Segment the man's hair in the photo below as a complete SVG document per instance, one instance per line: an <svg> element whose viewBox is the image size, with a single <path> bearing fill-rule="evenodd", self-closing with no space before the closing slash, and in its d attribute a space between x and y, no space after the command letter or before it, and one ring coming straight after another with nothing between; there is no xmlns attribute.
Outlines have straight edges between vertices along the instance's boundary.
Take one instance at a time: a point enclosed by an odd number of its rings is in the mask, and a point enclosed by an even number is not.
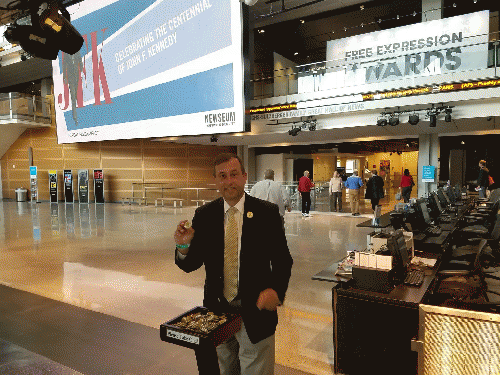
<svg viewBox="0 0 500 375"><path fill-rule="evenodd" d="M234 158L235 159L237 159L239 163L241 168L242 174L245 174L245 169L243 165L243 163L240 157L234 154L228 153L222 153L218 155L217 155L214 161L213 175L216 177L216 172L215 168L216 166L229 161Z"/></svg>
<svg viewBox="0 0 500 375"><path fill-rule="evenodd" d="M485 160L481 160L480 159L479 164L485 167L486 165L486 161Z"/></svg>
<svg viewBox="0 0 500 375"><path fill-rule="evenodd" d="M353 175L357 175L356 176L358 175L358 171L359 170L355 169L354 168Z"/></svg>
<svg viewBox="0 0 500 375"><path fill-rule="evenodd" d="M268 179L273 180L274 178L274 170L270 169L267 169L264 173L265 180L266 179Z"/></svg>
<svg viewBox="0 0 500 375"><path fill-rule="evenodd" d="M307 170L304 171L304 175L305 177L308 173L309 175L309 171Z"/></svg>
<svg viewBox="0 0 500 375"><path fill-rule="evenodd" d="M373 175L378 175L378 171L374 169L372 172Z"/></svg>
<svg viewBox="0 0 500 375"><path fill-rule="evenodd" d="M404 175L407 176L411 175L410 174L409 170L407 169L404 170Z"/></svg>

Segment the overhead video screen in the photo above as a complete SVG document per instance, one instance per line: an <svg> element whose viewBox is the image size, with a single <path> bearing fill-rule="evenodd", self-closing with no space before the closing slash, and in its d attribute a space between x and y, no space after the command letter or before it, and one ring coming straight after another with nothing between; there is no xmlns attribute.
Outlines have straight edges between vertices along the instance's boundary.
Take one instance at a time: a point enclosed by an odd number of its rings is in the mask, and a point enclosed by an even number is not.
<svg viewBox="0 0 500 375"><path fill-rule="evenodd" d="M71 143L107 140L242 132L248 129L249 116L245 114L244 71L244 58L248 43L242 40L248 33L244 14L248 9L237 0L86 0L69 8L71 22L84 38L85 42L79 52L73 55L62 53L53 63L53 73L58 143Z"/></svg>

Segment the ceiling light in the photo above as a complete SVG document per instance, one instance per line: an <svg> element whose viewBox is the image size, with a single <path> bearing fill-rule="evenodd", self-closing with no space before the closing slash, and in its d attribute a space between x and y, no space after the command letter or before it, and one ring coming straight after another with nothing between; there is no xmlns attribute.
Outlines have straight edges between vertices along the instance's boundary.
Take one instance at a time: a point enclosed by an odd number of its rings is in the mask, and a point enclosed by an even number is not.
<svg viewBox="0 0 500 375"><path fill-rule="evenodd" d="M361 5L360 8L360 10L364 10L364 5Z"/></svg>
<svg viewBox="0 0 500 375"><path fill-rule="evenodd" d="M409 116L409 123L412 125L417 125L419 121L419 115L415 113L414 113Z"/></svg>
<svg viewBox="0 0 500 375"><path fill-rule="evenodd" d="M264 29L261 29L257 32L262 33L266 32L265 31Z"/></svg>
<svg viewBox="0 0 500 375"><path fill-rule="evenodd" d="M391 116L389 119L389 125L393 126L397 126L399 123L399 117L395 116Z"/></svg>
<svg viewBox="0 0 500 375"><path fill-rule="evenodd" d="M461 141L461 144L464 145L466 143L463 141Z"/></svg>
<svg viewBox="0 0 500 375"><path fill-rule="evenodd" d="M398 14L396 18L399 20L400 18L400 16Z"/></svg>
<svg viewBox="0 0 500 375"><path fill-rule="evenodd" d="M294 55L298 55L300 53L296 52L295 51Z"/></svg>
<svg viewBox="0 0 500 375"><path fill-rule="evenodd" d="M300 20L300 23L303 24L305 23L305 20Z"/></svg>

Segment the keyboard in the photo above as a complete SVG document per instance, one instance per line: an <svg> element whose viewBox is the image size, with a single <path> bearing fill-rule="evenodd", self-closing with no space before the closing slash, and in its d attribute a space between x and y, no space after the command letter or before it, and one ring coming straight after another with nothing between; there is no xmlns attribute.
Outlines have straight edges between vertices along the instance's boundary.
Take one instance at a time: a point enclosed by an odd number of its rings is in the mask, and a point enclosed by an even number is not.
<svg viewBox="0 0 500 375"><path fill-rule="evenodd" d="M440 236L442 232L442 230L440 227L436 226L430 226L425 229L425 233L431 236Z"/></svg>
<svg viewBox="0 0 500 375"><path fill-rule="evenodd" d="M415 269L409 269L407 273L406 277L403 283L406 285L413 286L418 286L422 285L424 278L425 274L423 271Z"/></svg>
<svg viewBox="0 0 500 375"><path fill-rule="evenodd" d="M415 242L416 241L421 241L425 240L426 236L427 237L425 233L423 232L419 232L418 234L414 234L413 238Z"/></svg>

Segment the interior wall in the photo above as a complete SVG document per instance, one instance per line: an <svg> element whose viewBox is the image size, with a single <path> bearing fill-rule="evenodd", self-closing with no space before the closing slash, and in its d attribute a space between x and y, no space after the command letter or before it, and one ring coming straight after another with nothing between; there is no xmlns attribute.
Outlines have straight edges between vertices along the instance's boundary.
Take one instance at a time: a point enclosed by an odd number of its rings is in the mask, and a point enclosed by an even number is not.
<svg viewBox="0 0 500 375"><path fill-rule="evenodd" d="M212 167L213 159L218 153L225 152L236 153L236 147L207 146L154 142L147 139L139 139L67 144L58 144L55 125L49 128L37 129L27 129L11 146L1 159L3 197L15 199L15 189L21 187L29 189L29 171L28 148L33 147L33 164L38 167L39 200L49 200L48 170L53 169L58 171L59 200L64 200L63 189L63 169L73 169L73 178L76 182L78 169L89 169L89 187L91 200L93 200L93 169L102 169L104 174L104 190L105 200L109 202L121 201L122 197L132 196L132 182L162 182L174 187L185 187L204 186L208 183L213 183ZM75 198L77 193L77 186L74 182Z"/></svg>
<svg viewBox="0 0 500 375"><path fill-rule="evenodd" d="M293 74L296 69L297 64L294 62L276 53L273 53L274 61L274 96L283 96L291 94L296 94L298 91L298 86L297 75Z"/></svg>
<svg viewBox="0 0 500 375"><path fill-rule="evenodd" d="M260 181L264 179L264 174L265 170L269 169L273 169L275 173L275 181L284 181L284 154L261 154L256 157L256 181Z"/></svg>
<svg viewBox="0 0 500 375"><path fill-rule="evenodd" d="M313 154L314 166L314 177L315 181L328 181L333 177L333 173L336 169L336 156L333 154Z"/></svg>

